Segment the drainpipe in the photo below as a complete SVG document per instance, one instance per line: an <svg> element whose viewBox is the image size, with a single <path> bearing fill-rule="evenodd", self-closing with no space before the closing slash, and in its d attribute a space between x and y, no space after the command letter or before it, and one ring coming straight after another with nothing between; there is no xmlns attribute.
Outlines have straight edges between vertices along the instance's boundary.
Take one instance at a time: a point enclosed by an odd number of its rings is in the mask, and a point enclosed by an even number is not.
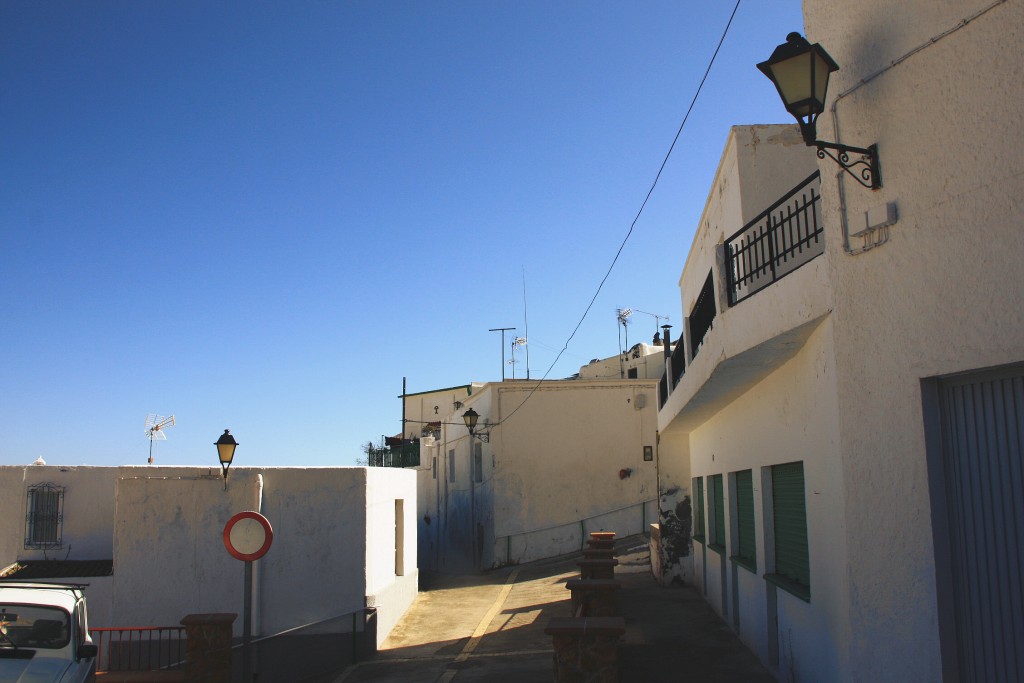
<svg viewBox="0 0 1024 683"><path fill-rule="evenodd" d="M262 635L261 628L261 611L260 607L261 585L261 570L260 572L261 561L256 561L251 564L253 569L252 596L252 632L254 636L258 636ZM261 514L264 512L262 507L264 482L263 475L260 473L256 475L255 484L254 509Z"/></svg>

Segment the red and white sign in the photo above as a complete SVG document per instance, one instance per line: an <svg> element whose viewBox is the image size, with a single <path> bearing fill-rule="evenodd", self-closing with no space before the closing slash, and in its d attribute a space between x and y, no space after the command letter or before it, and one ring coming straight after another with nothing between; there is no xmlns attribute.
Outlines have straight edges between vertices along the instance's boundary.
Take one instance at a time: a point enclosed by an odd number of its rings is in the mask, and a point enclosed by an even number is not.
<svg viewBox="0 0 1024 683"><path fill-rule="evenodd" d="M224 529L223 538L224 544L229 553L238 560L251 561L259 559L265 555L270 548L273 538L273 530L268 520L258 512L246 511L235 514L227 523Z"/></svg>

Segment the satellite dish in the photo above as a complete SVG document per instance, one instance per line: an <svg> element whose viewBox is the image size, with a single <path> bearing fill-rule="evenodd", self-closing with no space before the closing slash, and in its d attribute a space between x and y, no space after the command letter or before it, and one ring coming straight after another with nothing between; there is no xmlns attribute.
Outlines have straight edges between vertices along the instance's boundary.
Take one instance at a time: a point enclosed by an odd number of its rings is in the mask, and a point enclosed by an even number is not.
<svg viewBox="0 0 1024 683"><path fill-rule="evenodd" d="M175 425L175 418L173 415L166 417L155 414L149 414L146 419L144 432L150 443L150 451L148 461L150 465L154 463L153 452L153 442L167 440L165 429Z"/></svg>

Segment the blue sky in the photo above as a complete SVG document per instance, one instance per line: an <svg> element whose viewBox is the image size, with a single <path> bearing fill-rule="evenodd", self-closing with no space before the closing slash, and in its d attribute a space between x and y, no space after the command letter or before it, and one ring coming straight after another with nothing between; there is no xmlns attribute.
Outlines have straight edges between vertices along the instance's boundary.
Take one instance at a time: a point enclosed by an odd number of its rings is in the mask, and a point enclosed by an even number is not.
<svg viewBox="0 0 1024 683"><path fill-rule="evenodd" d="M400 430L402 377L411 392L501 378L501 338L488 328L515 327L525 335L523 283L525 274L532 378L546 373L596 291L657 172L732 11L732 2L128 2L2 2L0 24L0 464L28 464L40 455L51 465L145 464L149 445L142 428L147 413L174 414L178 422L158 448L156 464L217 464L213 441L228 427L240 442L236 465L353 465L361 444ZM803 29L799 1L743 1L706 85L646 209L595 304L549 378L568 377L589 360L618 352L617 306L668 315L677 330L682 318L677 281L730 125L789 121L771 85L755 68L790 31ZM653 336L655 318L637 313L629 330L630 344ZM517 353L516 377L527 370Z"/></svg>

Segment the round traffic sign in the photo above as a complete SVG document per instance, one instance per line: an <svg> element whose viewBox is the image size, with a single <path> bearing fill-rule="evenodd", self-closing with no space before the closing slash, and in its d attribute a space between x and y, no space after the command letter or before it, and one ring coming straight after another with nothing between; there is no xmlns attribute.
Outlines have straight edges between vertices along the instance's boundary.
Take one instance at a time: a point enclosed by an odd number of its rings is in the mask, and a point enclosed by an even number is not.
<svg viewBox="0 0 1024 683"><path fill-rule="evenodd" d="M251 511L245 511L233 515L225 526L223 536L224 545L230 554L237 559L244 561L251 561L261 558L270 548L273 538L273 530L268 520L261 514Z"/></svg>

